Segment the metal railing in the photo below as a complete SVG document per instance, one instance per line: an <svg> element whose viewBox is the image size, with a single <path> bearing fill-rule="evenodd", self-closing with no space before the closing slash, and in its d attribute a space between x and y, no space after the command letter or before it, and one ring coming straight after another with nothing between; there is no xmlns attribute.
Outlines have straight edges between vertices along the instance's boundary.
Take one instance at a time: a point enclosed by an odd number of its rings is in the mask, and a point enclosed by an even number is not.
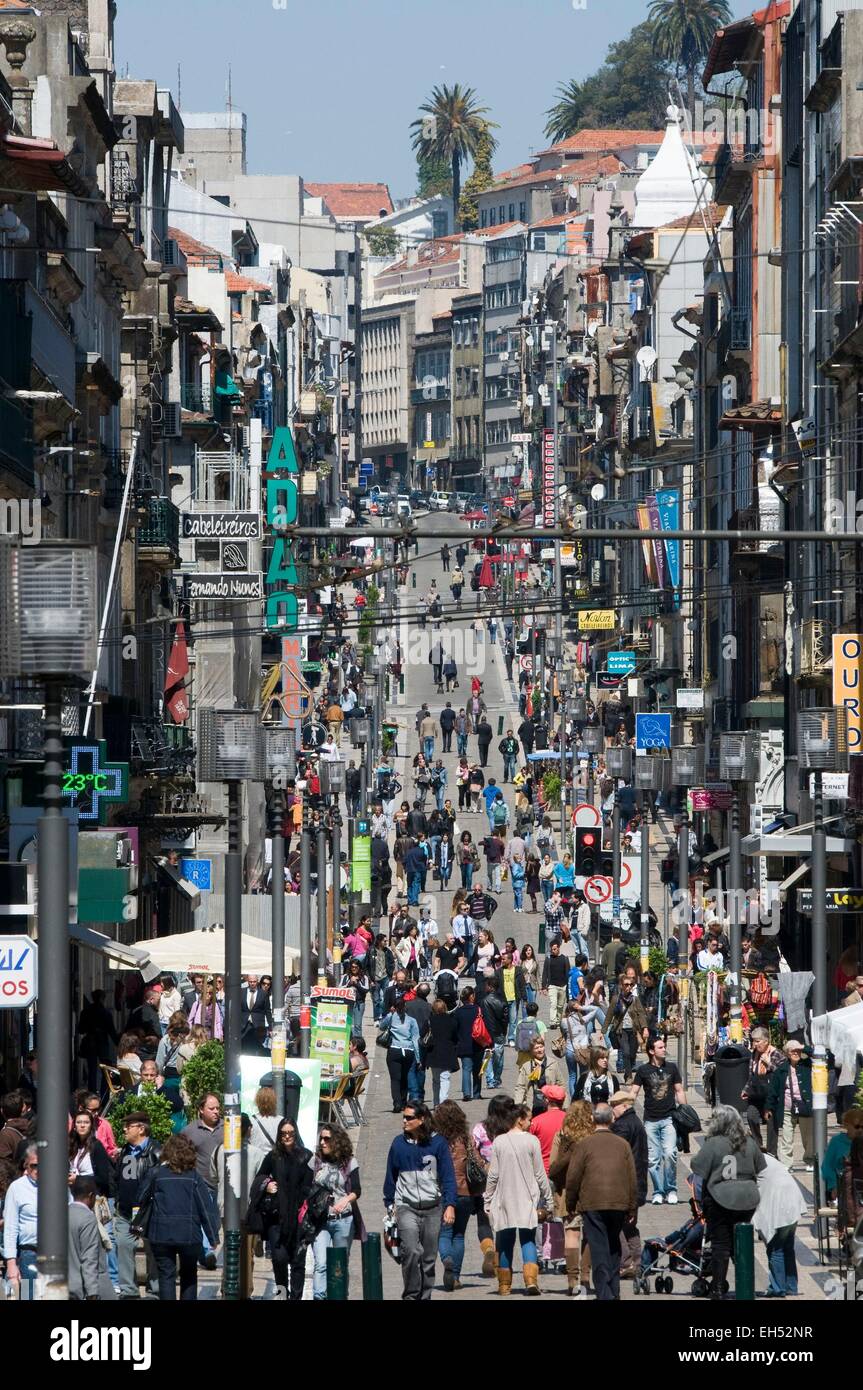
<svg viewBox="0 0 863 1390"><path fill-rule="evenodd" d="M175 557L179 557L179 510L168 497L150 497L145 503L147 514L146 520L138 529L138 549L168 550Z"/></svg>
<svg viewBox="0 0 863 1390"><path fill-rule="evenodd" d="M748 350L751 345L751 315L748 307L732 308L730 316L730 324L729 345L732 350Z"/></svg>
<svg viewBox="0 0 863 1390"><path fill-rule="evenodd" d="M210 382L201 382L199 383L183 383L181 389L181 402L183 409L205 414L212 414L212 391Z"/></svg>

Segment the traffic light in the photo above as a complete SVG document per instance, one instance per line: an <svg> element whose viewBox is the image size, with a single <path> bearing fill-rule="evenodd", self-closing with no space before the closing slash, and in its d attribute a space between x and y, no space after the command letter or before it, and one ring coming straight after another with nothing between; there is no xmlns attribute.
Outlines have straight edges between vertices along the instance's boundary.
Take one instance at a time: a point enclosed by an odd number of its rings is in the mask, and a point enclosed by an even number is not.
<svg viewBox="0 0 863 1390"><path fill-rule="evenodd" d="M666 885L674 883L676 876L676 860L674 856L669 856L661 859L660 876L660 881Z"/></svg>
<svg viewBox="0 0 863 1390"><path fill-rule="evenodd" d="M597 873L598 856L601 846L601 831L597 828L575 827L575 871L578 876L590 877Z"/></svg>
<svg viewBox="0 0 863 1390"><path fill-rule="evenodd" d="M603 851L600 858L600 865L598 873L602 876L613 878L613 849L610 847Z"/></svg>

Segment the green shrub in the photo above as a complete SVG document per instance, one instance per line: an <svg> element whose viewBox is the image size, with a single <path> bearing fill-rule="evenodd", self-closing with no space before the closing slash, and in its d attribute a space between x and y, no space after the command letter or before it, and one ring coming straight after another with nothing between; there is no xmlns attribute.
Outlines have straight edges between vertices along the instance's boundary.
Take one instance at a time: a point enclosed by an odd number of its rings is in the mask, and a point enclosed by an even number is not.
<svg viewBox="0 0 863 1390"><path fill-rule="evenodd" d="M561 779L558 773L549 771L545 774L542 781L544 805L551 809L560 809Z"/></svg>
<svg viewBox="0 0 863 1390"><path fill-rule="evenodd" d="M187 1102L187 1112L190 1118L194 1118L205 1094L211 1092L221 1097L225 1090L225 1069L223 1044L215 1039L200 1046L186 1064L182 1074L182 1086Z"/></svg>
<svg viewBox="0 0 863 1390"><path fill-rule="evenodd" d="M649 960L648 969L658 979L668 971L668 960L664 948L651 946L649 950ZM628 948L628 955L635 960L640 959L640 946L635 945Z"/></svg>
<svg viewBox="0 0 863 1390"><path fill-rule="evenodd" d="M152 1138L159 1143L163 1143L172 1135L172 1112L170 1103L166 1097L155 1094L153 1090L145 1090L140 1095L132 1094L127 1095L109 1111L108 1116L117 1144L121 1147L125 1141L123 1121L126 1116L132 1113L146 1113L150 1121Z"/></svg>

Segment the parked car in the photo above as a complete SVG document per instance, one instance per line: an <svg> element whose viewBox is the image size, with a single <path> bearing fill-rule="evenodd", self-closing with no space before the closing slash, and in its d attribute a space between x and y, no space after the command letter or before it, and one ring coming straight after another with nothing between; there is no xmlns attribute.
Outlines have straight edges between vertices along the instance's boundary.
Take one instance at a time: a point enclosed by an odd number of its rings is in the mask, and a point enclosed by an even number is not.
<svg viewBox="0 0 863 1390"><path fill-rule="evenodd" d="M443 492L433 491L428 500L429 509L433 511L446 511L450 510L452 494L447 492Z"/></svg>
<svg viewBox="0 0 863 1390"><path fill-rule="evenodd" d="M399 495L396 500L395 505L395 513L397 516L411 518L413 513L410 498L406 495Z"/></svg>

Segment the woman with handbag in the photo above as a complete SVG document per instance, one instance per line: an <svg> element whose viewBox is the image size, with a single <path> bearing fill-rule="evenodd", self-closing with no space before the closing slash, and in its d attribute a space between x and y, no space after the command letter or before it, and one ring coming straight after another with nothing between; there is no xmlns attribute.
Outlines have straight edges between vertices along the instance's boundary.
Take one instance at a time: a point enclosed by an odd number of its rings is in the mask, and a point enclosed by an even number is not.
<svg viewBox="0 0 863 1390"><path fill-rule="evenodd" d="M471 801L471 809L475 814L479 814L480 810L480 799L485 783L485 778L479 763L475 761L470 768L469 786Z"/></svg>
<svg viewBox="0 0 863 1390"><path fill-rule="evenodd" d="M587 1068L579 1076L575 1087L573 1100L585 1099L593 1106L600 1104L611 1104L611 1098L622 1086L616 1074L610 1070L609 1051L603 1046L591 1046L587 1054L588 1060Z"/></svg>
<svg viewBox="0 0 863 1390"><path fill-rule="evenodd" d="M438 1248L443 1267L443 1286L448 1293L461 1288L460 1278L465 1254L465 1235L471 1214L476 1210L476 1201L484 1191L487 1178L488 1165L481 1157L469 1133L466 1115L456 1102L445 1099L434 1110L432 1117L434 1130L445 1139L449 1147L455 1171L457 1196L455 1206L455 1221L450 1225L441 1225ZM484 1224L490 1237L490 1229L486 1220Z"/></svg>
<svg viewBox="0 0 863 1390"><path fill-rule="evenodd" d="M158 1271L160 1301L176 1301L177 1266L179 1266L180 1301L197 1301L197 1272L202 1230L213 1247L218 1244L220 1233L209 1191L196 1169L197 1151L189 1140L181 1134L171 1136L164 1144L159 1165L150 1169L145 1176L139 1196L138 1211L131 1228L132 1232L143 1236L150 1244Z"/></svg>
<svg viewBox="0 0 863 1390"><path fill-rule="evenodd" d="M331 1248L348 1250L348 1269L350 1246L355 1236L362 1240L365 1232L358 1204L362 1193L359 1169L350 1139L344 1129L324 1124L321 1129L313 1165L314 1185L325 1189L328 1195L326 1220L318 1232L313 1245L314 1259L313 1296L317 1302L327 1298L327 1250Z"/></svg>
<svg viewBox="0 0 863 1390"><path fill-rule="evenodd" d="M583 1059L587 1057L590 1040L589 1026L596 1015L596 1009L577 1000L569 1000L566 1005L560 1027L568 1078L568 1096L570 1101L574 1098L577 1084L584 1065Z"/></svg>
<svg viewBox="0 0 863 1390"><path fill-rule="evenodd" d="M451 832L447 830L440 837L435 857L435 876L439 881L443 890L447 889L451 877L455 851Z"/></svg>
<svg viewBox="0 0 863 1390"><path fill-rule="evenodd" d="M582 1218L579 1213L567 1211L566 1194L566 1182L570 1161L577 1145L592 1134L595 1130L592 1107L586 1100L576 1100L569 1107L560 1130L553 1140L549 1163L549 1178L555 1194L554 1211L564 1225L564 1254L569 1295L589 1292L590 1251L586 1241L582 1242Z"/></svg>
<svg viewBox="0 0 863 1390"><path fill-rule="evenodd" d="M288 1292L289 1301L301 1301L305 1275L306 1250L301 1237L301 1219L313 1184L312 1153L300 1145L296 1125L289 1119L283 1119L279 1126L274 1147L265 1157L252 1185L247 1222L249 1230L263 1235L268 1245L276 1284Z"/></svg>

